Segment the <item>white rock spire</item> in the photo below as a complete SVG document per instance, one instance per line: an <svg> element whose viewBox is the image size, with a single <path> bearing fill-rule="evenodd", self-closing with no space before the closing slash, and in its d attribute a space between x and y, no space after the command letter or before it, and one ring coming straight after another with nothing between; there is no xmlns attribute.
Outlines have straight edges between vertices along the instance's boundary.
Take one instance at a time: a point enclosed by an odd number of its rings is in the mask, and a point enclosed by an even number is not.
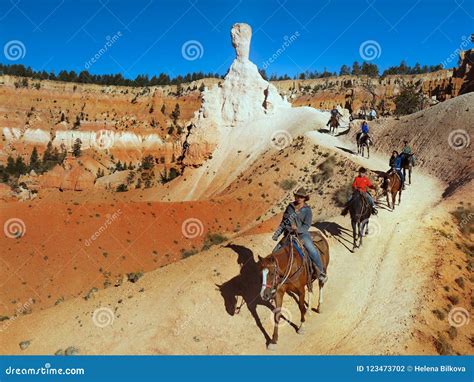
<svg viewBox="0 0 474 382"><path fill-rule="evenodd" d="M248 122L291 106L286 100L282 98L274 86L262 78L256 66L249 59L250 44L252 33L251 27L244 23L236 23L231 30L232 44L236 52L236 58L233 62L221 86L215 85L212 89L203 91L203 104L198 116L197 125L234 126Z"/></svg>

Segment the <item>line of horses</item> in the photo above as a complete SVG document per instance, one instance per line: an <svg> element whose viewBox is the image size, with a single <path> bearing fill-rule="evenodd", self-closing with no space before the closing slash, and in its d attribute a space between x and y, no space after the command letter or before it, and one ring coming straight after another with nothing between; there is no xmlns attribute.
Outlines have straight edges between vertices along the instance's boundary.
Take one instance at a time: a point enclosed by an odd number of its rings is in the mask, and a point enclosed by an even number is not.
<svg viewBox="0 0 474 382"><path fill-rule="evenodd" d="M283 296L287 293L295 298L298 304L300 312L300 324L296 330L298 334L304 333L305 314L311 315L312 307L312 282L310 269L306 263L310 261L307 256L301 257L294 248L298 245L298 239L296 233L289 233L287 239L289 244L276 252L264 258L259 257L258 268L262 276L262 282L260 296L267 304L273 300L275 304L274 312L274 329L272 338L268 342L266 347L270 350L275 350L278 340L278 328L282 319L287 320L282 310ZM363 237L369 233L369 221L372 214L372 208L363 194L355 190L348 208L351 221L353 241L353 252L362 245ZM381 184L377 185L375 199L379 198L379 187L386 194L387 206L393 211L395 207L396 196L399 195L399 205L401 201L402 185L400 177L395 171L391 170L387 172L378 172L379 176L382 180ZM320 232L312 232L314 242L320 253L326 274L330 258L329 245L325 237ZM373 139L366 135L360 139L360 132L356 137L358 154L363 156L366 150L368 159L370 155L370 147L373 143ZM404 175L408 174L408 184L411 184L411 178L413 163L413 154L404 154L402 158L402 166ZM337 134L339 123L338 118L333 118L329 121L330 129L329 134ZM318 299L315 311L319 313L322 300L323 283L318 282ZM305 303L305 287L309 293L308 304Z"/></svg>

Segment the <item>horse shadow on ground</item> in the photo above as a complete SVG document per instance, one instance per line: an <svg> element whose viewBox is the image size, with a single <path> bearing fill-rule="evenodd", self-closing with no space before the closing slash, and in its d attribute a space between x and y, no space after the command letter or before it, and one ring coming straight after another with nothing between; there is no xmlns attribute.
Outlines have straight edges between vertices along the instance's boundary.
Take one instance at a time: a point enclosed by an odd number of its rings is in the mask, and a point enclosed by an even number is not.
<svg viewBox="0 0 474 382"><path fill-rule="evenodd" d="M256 324L265 338L267 345L272 340L263 326L260 318L257 313L257 305L263 305L272 311L276 308L270 303L263 300L260 295L261 283L261 276L252 251L245 246L229 244L225 247L232 249L238 256L237 261L241 268L238 275L220 285L216 285L223 298L226 311L231 317L238 313L245 302ZM237 305L239 295L243 300L239 307Z"/></svg>
<svg viewBox="0 0 474 382"><path fill-rule="evenodd" d="M320 128L318 131L318 132L323 133L329 134L330 133L330 129L324 128Z"/></svg>
<svg viewBox="0 0 474 382"><path fill-rule="evenodd" d="M354 151L353 150L338 146L335 147L345 152L353 155L357 155L358 154Z"/></svg>
<svg viewBox="0 0 474 382"><path fill-rule="evenodd" d="M342 136L344 135L348 135L350 130L350 128L346 128L345 130L337 134L336 137Z"/></svg>
<svg viewBox="0 0 474 382"><path fill-rule="evenodd" d="M351 252L353 252L351 247L353 242L352 230L344 227L334 222L327 222L323 221L321 222L316 222L313 226L321 231L324 235L335 238L338 242Z"/></svg>

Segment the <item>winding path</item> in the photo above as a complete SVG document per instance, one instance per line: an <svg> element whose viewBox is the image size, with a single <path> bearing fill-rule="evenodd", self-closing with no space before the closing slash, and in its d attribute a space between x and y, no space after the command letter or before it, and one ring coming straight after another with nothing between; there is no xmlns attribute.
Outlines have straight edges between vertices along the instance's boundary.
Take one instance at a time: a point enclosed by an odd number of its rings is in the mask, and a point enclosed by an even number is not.
<svg viewBox="0 0 474 382"><path fill-rule="evenodd" d="M31 346L21 354L40 353L52 354L61 347L77 346L83 354L267 354L264 332L272 334L272 311L262 305L257 305L255 317L245 305L237 316L226 313L223 299L216 285L232 279L240 272L239 261L252 271L257 255L265 256L273 246L270 235L241 236L232 242L241 247L217 248L149 273L137 284L127 283L120 288L108 288L89 301L78 299L67 301L56 307L22 317L2 334L3 353L19 353L18 342L32 338ZM350 225L348 219L339 216L319 225L330 237L331 259L328 282L321 314L313 314L307 321L305 335L298 335L290 325L282 326L277 352L285 354L384 354L403 353L405 343L409 337L412 317L420 303L418 293L427 276L424 268L431 254L418 251L424 240L424 217L441 196L441 186L434 178L415 172L413 185L407 187L402 196L402 203L393 213L382 208L377 217L371 219L370 233L362 248L352 254L345 246L351 246L351 234L347 229ZM373 169L381 170L386 168L386 159L374 154L368 160L352 155L338 138L310 131L307 135L318 144L333 148L354 161ZM91 318L95 310L104 307L113 312L113 323L103 328L96 326ZM284 305L290 320L299 323L299 312L296 304L289 296L285 296Z"/></svg>

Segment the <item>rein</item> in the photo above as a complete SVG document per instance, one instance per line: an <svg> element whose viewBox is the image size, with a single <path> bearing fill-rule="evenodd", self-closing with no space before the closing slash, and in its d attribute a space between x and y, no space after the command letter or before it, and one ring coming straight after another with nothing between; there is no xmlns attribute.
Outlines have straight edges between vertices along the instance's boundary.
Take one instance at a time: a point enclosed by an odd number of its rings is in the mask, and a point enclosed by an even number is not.
<svg viewBox="0 0 474 382"><path fill-rule="evenodd" d="M276 257L272 256L273 263L275 270L273 277L272 283L268 284L265 280L261 287L271 288L273 291L279 288L290 280L301 271L304 267L304 263L298 267L296 271L291 274L291 270L293 266L295 254L294 256L294 246L293 242L294 236L290 234L290 245L289 243L290 249L290 260L284 272L280 274L280 266ZM298 240L297 238L294 239Z"/></svg>

